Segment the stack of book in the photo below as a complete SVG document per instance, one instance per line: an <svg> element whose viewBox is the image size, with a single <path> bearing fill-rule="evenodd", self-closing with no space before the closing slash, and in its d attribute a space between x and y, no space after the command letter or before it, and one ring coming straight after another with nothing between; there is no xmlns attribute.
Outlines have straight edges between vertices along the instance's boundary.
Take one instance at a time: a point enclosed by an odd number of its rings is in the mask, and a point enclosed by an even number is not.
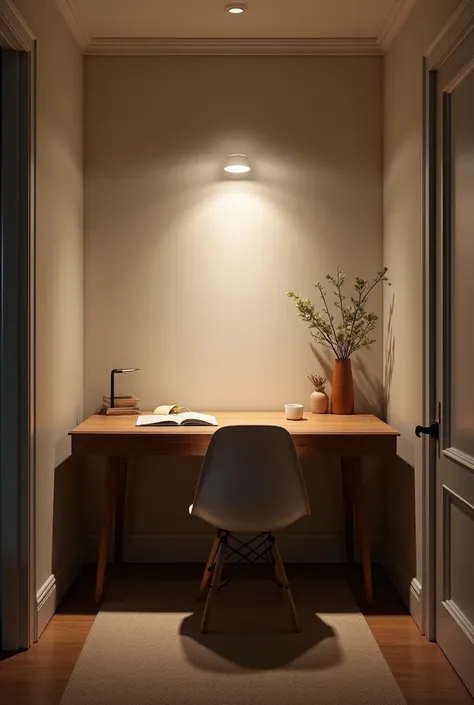
<svg viewBox="0 0 474 705"><path fill-rule="evenodd" d="M103 403L101 408L97 413L108 415L139 415L139 399L131 396L114 396L114 407L111 407L111 400L110 396L103 396Z"/></svg>

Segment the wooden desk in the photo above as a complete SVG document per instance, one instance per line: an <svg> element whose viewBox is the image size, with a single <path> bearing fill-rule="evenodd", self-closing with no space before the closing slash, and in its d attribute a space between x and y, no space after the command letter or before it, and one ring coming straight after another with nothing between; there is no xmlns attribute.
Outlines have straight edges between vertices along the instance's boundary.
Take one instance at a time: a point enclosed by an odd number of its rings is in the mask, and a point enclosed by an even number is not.
<svg viewBox="0 0 474 705"><path fill-rule="evenodd" d="M299 456L336 455L341 457L342 486L345 512L346 554L348 561L353 561L353 532L354 518L364 576L366 597L369 605L373 598L370 549L367 521L367 512L363 488L361 460L362 456L392 456L396 454L396 439L399 433L373 415L359 415L347 416L306 414L302 421L287 421L282 412L209 412L216 416L219 426L250 424L282 426L291 432ZM115 561L121 561L123 548L123 524L128 456L178 455L204 456L210 440L217 427L135 427L136 416L109 416L93 415L72 431L72 455L106 455L108 462L97 571L96 598L100 603L103 595L106 567L113 522L115 530Z"/></svg>

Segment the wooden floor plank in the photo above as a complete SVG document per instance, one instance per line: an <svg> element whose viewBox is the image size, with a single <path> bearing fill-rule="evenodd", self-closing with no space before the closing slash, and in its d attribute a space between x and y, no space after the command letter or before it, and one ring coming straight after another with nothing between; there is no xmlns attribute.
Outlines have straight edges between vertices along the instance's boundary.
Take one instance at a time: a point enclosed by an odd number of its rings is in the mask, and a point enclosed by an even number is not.
<svg viewBox="0 0 474 705"><path fill-rule="evenodd" d="M288 564L289 581L296 578L327 579L347 579L373 634L405 697L408 705L472 705L473 701L438 646L429 642L420 634L416 625L404 608L382 570L374 567L375 602L370 609L364 608L362 579L356 566L350 573L344 566L297 566ZM11 656L3 655L0 664L0 701L6 705L59 705L64 690L96 615L94 596L94 566L86 566L38 642L29 651ZM118 569L121 579L195 579L198 587L202 571L202 565L170 566L163 565L141 566L124 564Z"/></svg>

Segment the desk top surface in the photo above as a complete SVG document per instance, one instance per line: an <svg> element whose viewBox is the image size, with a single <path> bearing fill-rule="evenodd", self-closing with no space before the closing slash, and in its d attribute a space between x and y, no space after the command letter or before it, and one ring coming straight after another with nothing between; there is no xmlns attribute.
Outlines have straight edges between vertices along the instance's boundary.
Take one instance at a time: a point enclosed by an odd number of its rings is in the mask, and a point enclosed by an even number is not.
<svg viewBox="0 0 474 705"><path fill-rule="evenodd" d="M381 436L399 436L398 432L372 414L356 414L347 416L328 414L314 414L305 412L303 420L297 421L291 421L286 419L283 412L269 412L208 412L216 417L219 426L163 426L135 427L136 415L116 416L94 415L90 417L69 433L73 435L95 434L104 435L147 435L151 434L168 435L180 434L210 436L220 427L235 425L276 425L287 429L293 436L306 435L344 435Z"/></svg>

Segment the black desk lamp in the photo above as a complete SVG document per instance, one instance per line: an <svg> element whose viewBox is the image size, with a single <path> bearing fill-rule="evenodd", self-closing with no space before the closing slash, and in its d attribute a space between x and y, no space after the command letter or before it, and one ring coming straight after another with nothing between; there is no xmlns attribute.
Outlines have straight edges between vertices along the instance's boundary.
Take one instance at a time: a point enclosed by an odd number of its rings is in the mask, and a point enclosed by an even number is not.
<svg viewBox="0 0 474 705"><path fill-rule="evenodd" d="M114 377L115 379L115 374L122 373L132 372L140 370L139 368L125 368L121 369L112 369L111 373L110 382L110 408L114 408L115 404L114 396L115 382Z"/></svg>

